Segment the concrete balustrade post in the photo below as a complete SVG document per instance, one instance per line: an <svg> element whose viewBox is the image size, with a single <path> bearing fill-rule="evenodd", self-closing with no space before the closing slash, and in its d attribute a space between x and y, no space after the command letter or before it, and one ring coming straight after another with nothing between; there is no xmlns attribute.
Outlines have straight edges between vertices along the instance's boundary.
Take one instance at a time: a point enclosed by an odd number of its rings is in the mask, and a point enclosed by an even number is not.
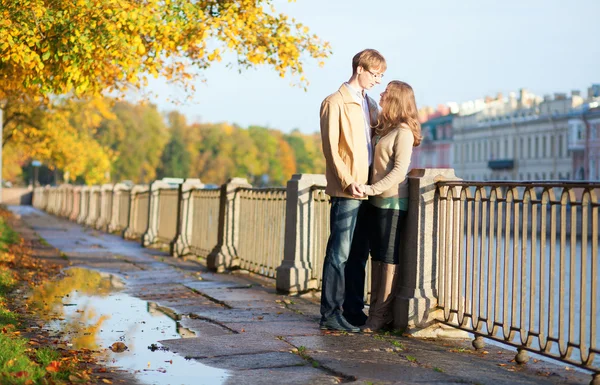
<svg viewBox="0 0 600 385"><path fill-rule="evenodd" d="M50 198L50 187L49 185L45 185L43 189L43 193L42 204L40 208L45 211L47 211Z"/></svg>
<svg viewBox="0 0 600 385"><path fill-rule="evenodd" d="M123 233L124 238L129 239L135 239L141 235L137 230L139 226L138 222L141 215L137 215L140 210L140 206L138 194L141 194L149 191L149 187L146 185L135 185L130 192L130 199L128 220L128 224L126 228ZM144 216L147 216L148 210L145 210Z"/></svg>
<svg viewBox="0 0 600 385"><path fill-rule="evenodd" d="M132 187L130 185L122 183L116 183L113 188L113 192L111 212L110 220L108 224L108 232L123 231L127 227L126 223L124 227L120 221L123 216L127 216L127 223L129 218L130 201L129 199L124 203L122 197L127 196L128 198L131 191ZM124 211L128 212L125 215Z"/></svg>
<svg viewBox="0 0 600 385"><path fill-rule="evenodd" d="M63 185L65 190L65 194L63 206L61 211L60 216L67 218L69 218L70 215L73 209L73 201L74 195L73 191L74 187L72 185L66 184L64 185Z"/></svg>
<svg viewBox="0 0 600 385"><path fill-rule="evenodd" d="M232 178L225 184L221 186L221 190L219 216L218 243L213 250L207 257L207 265L209 269L218 272L222 272L229 268L239 265L239 261L237 260L236 249L238 242L238 235L235 229L239 228L240 215L239 214L239 198L237 197L236 190L241 187L245 187L250 188L251 186L245 178Z"/></svg>
<svg viewBox="0 0 600 385"><path fill-rule="evenodd" d="M178 198L177 229L175 239L170 245L171 255L179 257L190 253L190 244L193 228L193 204L192 193L194 189L200 189L204 187L204 184L198 179L193 179L186 179L184 183L179 185Z"/></svg>
<svg viewBox="0 0 600 385"><path fill-rule="evenodd" d="M78 216L76 222L80 224L84 224L86 220L88 214L90 199L90 190L91 190L90 186L84 186L81 190L81 195L79 215Z"/></svg>
<svg viewBox="0 0 600 385"><path fill-rule="evenodd" d="M153 244L157 241L159 220L160 190L163 189L167 189L172 188L172 185L161 180L156 180L150 184L150 198L148 216L148 227L142 237L142 246L146 247Z"/></svg>
<svg viewBox="0 0 600 385"><path fill-rule="evenodd" d="M56 191L56 187L49 186L48 189L48 202L46 208L46 212L51 214L55 212L54 211L56 206L56 197L57 193Z"/></svg>
<svg viewBox="0 0 600 385"><path fill-rule="evenodd" d="M313 186L326 186L326 180L325 175L307 174L295 174L287 183L286 190L286 209L284 253L282 263L276 270L276 287L278 291L286 293L296 293L318 288L318 283L317 279L311 279L310 252L313 248L311 244L314 240L311 220L314 216L311 212L313 206L311 204L312 200Z"/></svg>
<svg viewBox="0 0 600 385"><path fill-rule="evenodd" d="M101 186L100 201L100 212L99 217L96 221L95 228L102 231L106 231L108 229L108 225L111 219L112 214L113 196L114 184L104 184Z"/></svg>
<svg viewBox="0 0 600 385"><path fill-rule="evenodd" d="M82 187L80 186L75 186L72 190L73 196L72 209L68 217L71 221L76 221L79 215L81 206L81 196Z"/></svg>
<svg viewBox="0 0 600 385"><path fill-rule="evenodd" d="M101 196L101 185L94 185L90 187L89 194L89 203L87 217L84 224L90 227L94 228L96 223L100 216Z"/></svg>
<svg viewBox="0 0 600 385"><path fill-rule="evenodd" d="M66 190L65 192L66 184L62 184L56 187L56 203L54 207L54 209L52 213L57 216L61 216L62 210L64 206L65 196L66 198Z"/></svg>
<svg viewBox="0 0 600 385"><path fill-rule="evenodd" d="M437 285L438 271L438 218L435 183L440 180L457 180L453 169L412 169L408 176L409 186L409 207L407 217L402 234L398 287L394 304L394 327L413 333L430 326L435 323L438 291Z"/></svg>

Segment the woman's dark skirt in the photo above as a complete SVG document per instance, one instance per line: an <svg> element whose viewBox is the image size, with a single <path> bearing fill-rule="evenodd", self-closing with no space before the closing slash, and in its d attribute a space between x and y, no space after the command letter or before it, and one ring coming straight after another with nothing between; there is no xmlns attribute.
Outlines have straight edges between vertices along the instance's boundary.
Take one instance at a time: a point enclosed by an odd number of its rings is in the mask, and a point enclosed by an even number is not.
<svg viewBox="0 0 600 385"><path fill-rule="evenodd" d="M401 231L404 227L407 211L394 209L382 209L369 203L369 238L372 260L392 264L399 264Z"/></svg>

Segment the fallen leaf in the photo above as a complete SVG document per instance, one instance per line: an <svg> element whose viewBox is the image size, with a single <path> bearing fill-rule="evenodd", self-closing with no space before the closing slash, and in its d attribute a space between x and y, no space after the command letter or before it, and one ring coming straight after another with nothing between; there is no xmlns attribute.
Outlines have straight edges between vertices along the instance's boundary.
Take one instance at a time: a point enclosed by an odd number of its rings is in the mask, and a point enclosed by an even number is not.
<svg viewBox="0 0 600 385"><path fill-rule="evenodd" d="M103 382L107 384L113 384L111 383L113 382L108 379L102 379L102 383Z"/></svg>
<svg viewBox="0 0 600 385"><path fill-rule="evenodd" d="M114 352L120 353L125 351L126 349L127 351L127 346L122 342L116 342L111 345L110 349Z"/></svg>
<svg viewBox="0 0 600 385"><path fill-rule="evenodd" d="M46 371L51 372L55 372L55 373L59 371L60 363L59 361L53 361L46 367Z"/></svg>

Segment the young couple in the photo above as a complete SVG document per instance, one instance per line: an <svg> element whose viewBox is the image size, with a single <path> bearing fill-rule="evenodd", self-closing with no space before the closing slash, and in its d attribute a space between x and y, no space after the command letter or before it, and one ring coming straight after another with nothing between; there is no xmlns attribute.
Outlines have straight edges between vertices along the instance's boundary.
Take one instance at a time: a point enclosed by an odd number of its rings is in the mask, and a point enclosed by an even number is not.
<svg viewBox="0 0 600 385"><path fill-rule="evenodd" d="M352 77L322 103L320 113L321 136L326 163L327 194L331 197L330 232L323 268L320 329L353 332L372 332L382 328L393 321L393 304L400 248L400 234L408 208L408 188L406 178L413 147L420 144L421 132L413 90L408 84L395 80L388 84L379 101L381 111L374 100L366 95L366 91L380 83L387 66L384 58L377 50L367 49L355 55L352 61ZM370 251L372 258L371 298L368 318L363 311L364 300L365 268Z"/></svg>

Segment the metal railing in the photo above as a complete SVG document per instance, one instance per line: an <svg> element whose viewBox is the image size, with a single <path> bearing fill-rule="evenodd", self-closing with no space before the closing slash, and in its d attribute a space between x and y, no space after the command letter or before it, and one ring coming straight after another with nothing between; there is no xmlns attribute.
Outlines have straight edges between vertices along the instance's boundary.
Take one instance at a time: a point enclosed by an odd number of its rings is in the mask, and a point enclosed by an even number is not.
<svg viewBox="0 0 600 385"><path fill-rule="evenodd" d="M285 233L286 188L269 188L265 189L251 188L239 188L236 193L239 199L239 228L238 232L239 240L237 254L240 260L240 267L247 270L269 277L275 277L275 270L279 265L283 257Z"/></svg>
<svg viewBox="0 0 600 385"><path fill-rule="evenodd" d="M190 206L191 212L186 218L191 221L192 229L191 239L189 241L190 250L195 254L201 257L207 257L216 245L218 241L219 221L219 212L221 189L195 189L191 191L191 199L192 201ZM181 227L185 227L184 223Z"/></svg>
<svg viewBox="0 0 600 385"><path fill-rule="evenodd" d="M484 337L517 347L517 361L526 360L526 350L566 362L596 372L600 371L598 322L598 304L600 297L597 281L600 273L598 254L599 229L598 216L600 184L492 182L484 183L451 181L437 183L436 192L437 196L438 304L443 311L442 322L473 333L479 338Z"/></svg>

